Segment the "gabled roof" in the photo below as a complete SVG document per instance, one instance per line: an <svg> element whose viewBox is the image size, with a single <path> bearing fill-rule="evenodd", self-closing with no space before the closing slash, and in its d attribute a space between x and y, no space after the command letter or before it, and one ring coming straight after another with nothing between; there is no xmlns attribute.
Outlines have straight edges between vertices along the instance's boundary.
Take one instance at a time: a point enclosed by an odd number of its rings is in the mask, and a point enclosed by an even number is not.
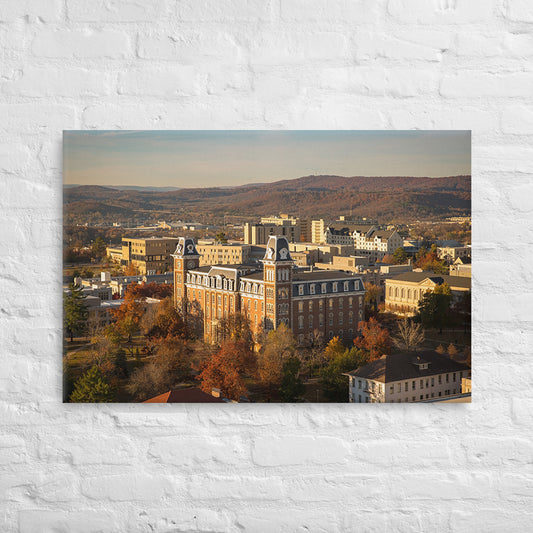
<svg viewBox="0 0 533 533"><path fill-rule="evenodd" d="M350 376L387 383L452 372L467 371L471 368L468 365L455 361L449 357L432 350L427 350L419 352L405 352L397 354L387 355L382 356L381 358L346 374ZM423 363L427 363L428 369L423 368Z"/></svg>
<svg viewBox="0 0 533 533"><path fill-rule="evenodd" d="M219 397L215 397L210 394L204 392L200 389L195 387L171 390L163 394L159 395L142 403L225 403L223 399Z"/></svg>

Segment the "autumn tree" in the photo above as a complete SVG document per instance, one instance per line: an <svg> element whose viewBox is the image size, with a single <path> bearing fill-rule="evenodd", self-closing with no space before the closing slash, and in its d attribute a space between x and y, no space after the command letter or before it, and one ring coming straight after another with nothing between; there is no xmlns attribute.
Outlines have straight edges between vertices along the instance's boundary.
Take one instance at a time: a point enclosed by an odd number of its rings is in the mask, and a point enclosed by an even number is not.
<svg viewBox="0 0 533 533"><path fill-rule="evenodd" d="M450 306L452 299L451 289L446 282L436 286L433 291L427 291L420 300L418 304L418 318L425 328L438 328L440 333L442 333L442 328L448 324L450 312Z"/></svg>
<svg viewBox="0 0 533 533"><path fill-rule="evenodd" d="M239 340L237 341L229 340L224 342L211 358L202 365L200 373L197 378L201 383L200 388L205 392L210 393L214 387L221 390L223 396L232 399L237 400L242 396L247 394L247 390L243 379L243 375L255 372L255 355L248 348L245 341Z"/></svg>
<svg viewBox="0 0 533 533"><path fill-rule="evenodd" d="M227 317L220 319L217 328L218 339L222 342L229 340L239 340L245 342L249 349L253 349L254 340L249 318L242 313L232 313Z"/></svg>
<svg viewBox="0 0 533 533"><path fill-rule="evenodd" d="M393 259L395 264L403 264L407 263L408 259L407 253L405 251L403 247L399 247L394 251L393 255Z"/></svg>
<svg viewBox="0 0 533 533"><path fill-rule="evenodd" d="M75 335L78 336L83 334L87 328L88 310L85 301L86 297L81 287L80 287L72 283L69 286L69 292L64 294L64 326L65 332L70 338L71 343Z"/></svg>
<svg viewBox="0 0 533 533"><path fill-rule="evenodd" d="M398 325L398 333L392 340L394 345L401 350L410 351L414 350L425 341L424 332L420 324L417 324L407 318L403 318Z"/></svg>
<svg viewBox="0 0 533 533"><path fill-rule="evenodd" d="M124 301L119 308L111 311L116 323L119 332L127 337L127 342L131 342L132 337L139 329L141 320L144 313L144 307L141 300L144 298L139 294L134 286L130 286L126 292Z"/></svg>
<svg viewBox="0 0 533 533"><path fill-rule="evenodd" d="M108 402L112 402L114 398L114 393L109 383L107 382L98 366L95 365L90 369L80 378L75 382L74 389L70 397L70 401L74 403L87 403Z"/></svg>
<svg viewBox="0 0 533 533"><path fill-rule="evenodd" d="M157 305L153 311L147 312L141 323L146 337L153 342L159 342L164 340L174 338L185 339L189 337L189 333L186 325L181 315L175 307L171 298L169 297L163 300Z"/></svg>
<svg viewBox="0 0 533 533"><path fill-rule="evenodd" d="M391 344L390 335L387 329L381 327L377 320L374 318L370 318L369 321L364 321L359 323L361 328L361 336L354 340L354 344L359 348L368 352L369 358L369 362L379 358L384 354L390 353Z"/></svg>
<svg viewBox="0 0 533 533"><path fill-rule="evenodd" d="M324 350L324 354L326 361L330 361L334 359L339 355L345 352L346 348L338 336L334 336L327 344Z"/></svg>
<svg viewBox="0 0 533 533"><path fill-rule="evenodd" d="M368 281L365 285L365 303L370 306L376 311L378 306L378 302L381 292L381 288L378 286Z"/></svg>
<svg viewBox="0 0 533 533"><path fill-rule="evenodd" d="M437 274L448 274L449 270L447 266L443 260L439 259L436 245L432 245L431 249L428 251L422 247L416 255L416 259L415 266L425 271L431 271Z"/></svg>
<svg viewBox="0 0 533 533"><path fill-rule="evenodd" d="M285 324L280 324L276 330L269 331L263 343L263 347L258 356L258 376L261 382L268 387L273 388L279 388L282 378L283 365L286 359L294 354L295 346L295 340L293 334Z"/></svg>
<svg viewBox="0 0 533 533"><path fill-rule="evenodd" d="M284 362L282 372L282 379L280 389L280 397L282 402L295 402L301 397L305 390L305 387L300 377L300 373L301 362L296 356L291 356Z"/></svg>

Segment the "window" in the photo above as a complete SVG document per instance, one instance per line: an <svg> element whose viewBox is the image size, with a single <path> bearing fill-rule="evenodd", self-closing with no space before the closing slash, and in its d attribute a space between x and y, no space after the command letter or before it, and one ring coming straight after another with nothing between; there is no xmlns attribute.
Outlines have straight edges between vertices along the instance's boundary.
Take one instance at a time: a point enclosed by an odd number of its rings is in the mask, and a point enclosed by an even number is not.
<svg viewBox="0 0 533 533"><path fill-rule="evenodd" d="M321 286L321 291L322 293L326 293L327 286L326 283L323 283Z"/></svg>
<svg viewBox="0 0 533 533"><path fill-rule="evenodd" d="M400 393L401 391L401 383L398 383L397 386L397 392Z"/></svg>
<svg viewBox="0 0 533 533"><path fill-rule="evenodd" d="M414 395L412 398L412 402L415 402L416 401L416 397Z"/></svg>
<svg viewBox="0 0 533 533"><path fill-rule="evenodd" d="M390 385L390 394L393 394L394 392L394 386L392 385Z"/></svg>
<svg viewBox="0 0 533 533"><path fill-rule="evenodd" d="M335 282L333 284L333 292L338 292L338 284L339 283Z"/></svg>
<svg viewBox="0 0 533 533"><path fill-rule="evenodd" d="M309 301L309 306L308 304L309 310L309 312L312 312L313 310L313 302L311 301Z"/></svg>
<svg viewBox="0 0 533 533"><path fill-rule="evenodd" d="M433 387L435 383L434 384L434 379L432 376L431 381L431 386Z"/></svg>
<svg viewBox="0 0 533 533"><path fill-rule="evenodd" d="M329 324L330 326L333 325L333 313L329 313Z"/></svg>
<svg viewBox="0 0 533 533"><path fill-rule="evenodd" d="M319 303L319 308L322 312L324 304L323 300L320 300Z"/></svg>
<svg viewBox="0 0 533 533"><path fill-rule="evenodd" d="M334 303L332 298L330 298L329 301L329 308L332 309L333 307L333 303Z"/></svg>
<svg viewBox="0 0 533 533"><path fill-rule="evenodd" d="M424 383L422 378L420 381L420 388L423 389L423 383Z"/></svg>
<svg viewBox="0 0 533 533"><path fill-rule="evenodd" d="M311 284L310 287L310 294L315 294L315 284Z"/></svg>
<svg viewBox="0 0 533 533"><path fill-rule="evenodd" d="M299 285L298 287L298 291L299 295L303 295L304 293L304 287L303 285Z"/></svg>
<svg viewBox="0 0 533 533"><path fill-rule="evenodd" d="M438 383L441 384L442 382L442 375L439 375L438 378Z"/></svg>
<svg viewBox="0 0 533 533"><path fill-rule="evenodd" d="M456 379L456 373L453 373L453 380L455 383Z"/></svg>
<svg viewBox="0 0 533 533"><path fill-rule="evenodd" d="M352 308L353 304L353 297L349 297L348 300L349 308Z"/></svg>
<svg viewBox="0 0 533 533"><path fill-rule="evenodd" d="M361 384L362 386L361 380L358 380L358 388L361 389Z"/></svg>
<svg viewBox="0 0 533 533"><path fill-rule="evenodd" d="M344 291L348 291L349 289L349 283L350 282L346 281L344 283Z"/></svg>
<svg viewBox="0 0 533 533"><path fill-rule="evenodd" d="M352 324L353 322L353 313L351 310L349 313L349 319L348 317L349 324Z"/></svg>
<svg viewBox="0 0 533 533"><path fill-rule="evenodd" d="M304 306L303 302L298 302L298 312L302 313L303 312L303 308Z"/></svg>
<svg viewBox="0 0 533 533"><path fill-rule="evenodd" d="M313 326L313 317L311 314L309 317L309 328L312 328Z"/></svg>
<svg viewBox="0 0 533 533"><path fill-rule="evenodd" d="M340 326L341 325L343 324L343 312L341 312L343 311L339 312L338 321Z"/></svg>
<svg viewBox="0 0 533 533"><path fill-rule="evenodd" d="M406 393L409 389L408 386L408 382L405 382L404 385L404 390Z"/></svg>
<svg viewBox="0 0 533 533"><path fill-rule="evenodd" d="M412 390L416 390L416 381L413 380L412 383Z"/></svg>
<svg viewBox="0 0 533 533"><path fill-rule="evenodd" d="M449 381L449 374L446 374L446 383L450 382Z"/></svg>
<svg viewBox="0 0 533 533"><path fill-rule="evenodd" d="M324 317L323 314L320 314L319 317L319 326L322 327L323 325L324 319L323 321Z"/></svg>

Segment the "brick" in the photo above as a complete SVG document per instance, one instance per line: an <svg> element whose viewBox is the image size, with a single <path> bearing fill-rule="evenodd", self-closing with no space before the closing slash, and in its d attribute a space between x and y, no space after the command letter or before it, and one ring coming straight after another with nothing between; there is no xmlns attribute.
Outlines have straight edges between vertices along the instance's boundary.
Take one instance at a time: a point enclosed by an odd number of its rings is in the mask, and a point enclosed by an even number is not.
<svg viewBox="0 0 533 533"><path fill-rule="evenodd" d="M221 22L229 22L233 23L241 21L268 21L273 19L276 12L276 3L272 0L249 0L245 3L234 0L205 0L202 2L180 2L176 4L175 12L178 19L182 21Z"/></svg>
<svg viewBox="0 0 533 533"><path fill-rule="evenodd" d="M529 105L513 105L505 108L502 112L502 131L506 134L512 134L533 135L533 111Z"/></svg>
<svg viewBox="0 0 533 533"><path fill-rule="evenodd" d="M521 33L506 33L504 40L504 53L508 52L512 55L522 57L531 57L533 54L533 35L527 32Z"/></svg>
<svg viewBox="0 0 533 533"><path fill-rule="evenodd" d="M154 438L149 445L148 454L149 458L162 464L195 467L195 465L216 464L228 464L244 466L247 462L247 448L239 437L219 438L214 440L202 435L202 437L189 437L185 439L173 437L162 437Z"/></svg>
<svg viewBox="0 0 533 533"><path fill-rule="evenodd" d="M167 12L166 0L94 0L89 4L83 0L67 0L67 11L68 19L73 21L92 22L152 22L164 18Z"/></svg>
<svg viewBox="0 0 533 533"><path fill-rule="evenodd" d="M347 462L347 446L341 439L329 437L286 436L267 439L255 439L253 444L252 455L255 464L263 466L272 466L295 465L311 463L328 464L343 463Z"/></svg>
<svg viewBox="0 0 533 533"><path fill-rule="evenodd" d="M44 30L38 33L31 43L31 52L38 57L61 58L124 58L131 54L131 48L128 36L125 32L109 31L95 31L91 29L86 29L82 31L78 30L65 31L59 30Z"/></svg>
<svg viewBox="0 0 533 533"><path fill-rule="evenodd" d="M20 103L0 104L0 131L10 132L17 131L21 134L36 134L49 131L60 131L63 129L74 129L79 126L76 115L76 110L74 106L54 104L43 103Z"/></svg>
<svg viewBox="0 0 533 533"><path fill-rule="evenodd" d="M529 212L533 211L533 203L531 200L533 192L533 181L529 181L531 182L527 183L513 187L508 194L509 201L512 208L517 211L524 212Z"/></svg>
<svg viewBox="0 0 533 533"><path fill-rule="evenodd" d="M0 143L0 172L13 173L20 173L26 169L33 160L30 155L30 151L27 145L20 143Z"/></svg>
<svg viewBox="0 0 533 533"><path fill-rule="evenodd" d="M373 22L377 20L379 11L376 3L369 0L313 0L311 9L308 0L281 0L281 17L284 21L301 23L303 21L349 24L349 25L368 22Z"/></svg>
<svg viewBox="0 0 533 533"><path fill-rule="evenodd" d="M355 33L355 41L356 57L357 61L378 60L383 58L397 60L416 60L440 62L444 53L450 48L451 41L449 33L430 30L416 30L379 34L373 31L362 30Z"/></svg>
<svg viewBox="0 0 533 533"><path fill-rule="evenodd" d="M68 533L74 531L78 533L94 533L98 532L107 533L119 533L125 530L120 516L115 512L110 512L103 510L83 509L75 511L55 510L52 511L45 508L36 508L32 509L24 509L19 511L19 533L34 533L35 531L61 533Z"/></svg>
<svg viewBox="0 0 533 533"><path fill-rule="evenodd" d="M459 33L456 38L455 51L458 56L485 58L501 56L503 52L504 34L500 32L487 34L487 32L470 32L466 33Z"/></svg>
<svg viewBox="0 0 533 533"><path fill-rule="evenodd" d="M479 171L502 172L516 172L533 174L533 149L528 144L522 145L501 145L482 146L474 146L473 151L473 157L476 162L476 169Z"/></svg>
<svg viewBox="0 0 533 533"><path fill-rule="evenodd" d="M139 35L138 42L138 56L145 59L160 59L177 61L183 63L198 64L198 56L202 57L202 63L212 60L227 62L230 57L232 64L241 62L243 58L243 52L233 36L227 33L207 31L201 32L181 32L169 35L159 33L146 35Z"/></svg>
<svg viewBox="0 0 533 533"><path fill-rule="evenodd" d="M257 35L252 42L250 49L252 65L282 65L299 64L305 61L315 61L328 62L332 60L338 61L344 59L348 59L350 52L348 41L345 36L337 32L315 32L306 33L285 32L281 33L267 32Z"/></svg>
<svg viewBox="0 0 533 533"><path fill-rule="evenodd" d="M44 474L39 473L37 480L31 491L33 497L46 502L69 502L78 500L80 498L78 489L79 479L79 474L58 471L60 472L52 472Z"/></svg>
<svg viewBox="0 0 533 533"><path fill-rule="evenodd" d="M443 77L440 87L440 94L445 97L453 98L480 97L495 97L499 98L518 97L529 97L533 90L533 73L527 72L519 72L501 75L497 74L486 73L482 71L469 71L465 70L459 73Z"/></svg>
<svg viewBox="0 0 533 533"><path fill-rule="evenodd" d="M205 86L206 80L197 74L196 69L191 66L171 66L173 67L160 68L148 67L140 69L129 70L121 74L119 78L118 92L123 95L146 96L150 95L155 96L171 97L182 96L197 94L205 90Z"/></svg>
<svg viewBox="0 0 533 533"><path fill-rule="evenodd" d="M157 476L133 473L129 474L125 474L109 475L94 477L85 477L81 483L81 493L92 500L112 501L157 501L174 493L174 487L170 480L163 476Z"/></svg>
<svg viewBox="0 0 533 533"><path fill-rule="evenodd" d="M25 67L22 76L19 80L2 83L2 89L5 94L22 96L72 96L76 97L85 96L99 96L109 94L114 90L115 76L111 73L94 71L78 68L61 68Z"/></svg>
<svg viewBox="0 0 533 533"><path fill-rule="evenodd" d="M37 19L46 22L57 20L61 17L61 2L58 0L51 0L43 2L28 0L3 0L0 12L0 22L11 22L27 17L29 21L34 21Z"/></svg>
<svg viewBox="0 0 533 533"><path fill-rule="evenodd" d="M74 435L65 436L60 443L49 444L48 439L42 439L39 448L39 454L40 458L46 461L54 460L59 457L70 462L74 465L86 465L97 464L112 465L131 464L135 462L138 458L136 451L139 448L134 448L131 441L127 438L115 435L110 437L103 434L92 434Z"/></svg>
<svg viewBox="0 0 533 533"><path fill-rule="evenodd" d="M0 435L0 465L7 465L26 462L27 459L26 446L25 440L17 435L11 434Z"/></svg>
<svg viewBox="0 0 533 533"><path fill-rule="evenodd" d="M449 25L477 23L490 21L494 16L494 0L460 0L452 1L446 0L442 1L438 0L389 0L387 8L390 15L399 22L404 23L431 24L451 24Z"/></svg>
<svg viewBox="0 0 533 533"><path fill-rule="evenodd" d="M523 22L533 22L533 7L528 0L515 0L511 1L506 1L505 4L504 13L505 17L512 21Z"/></svg>
<svg viewBox="0 0 533 533"><path fill-rule="evenodd" d="M261 501L276 500L284 496L282 480L278 477L228 476L202 475L192 475L186 484L188 493L194 500L217 500L230 498L235 499L257 500Z"/></svg>

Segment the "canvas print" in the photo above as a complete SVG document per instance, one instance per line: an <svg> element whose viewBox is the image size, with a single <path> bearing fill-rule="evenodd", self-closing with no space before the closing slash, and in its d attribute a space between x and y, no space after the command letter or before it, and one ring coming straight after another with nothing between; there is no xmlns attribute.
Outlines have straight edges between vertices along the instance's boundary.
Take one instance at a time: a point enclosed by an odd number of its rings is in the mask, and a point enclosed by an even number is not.
<svg viewBox="0 0 533 533"><path fill-rule="evenodd" d="M471 402L471 140L469 131L64 131L64 263L63 274L64 328L64 401L76 403L113 402L162 403L404 403Z"/></svg>

